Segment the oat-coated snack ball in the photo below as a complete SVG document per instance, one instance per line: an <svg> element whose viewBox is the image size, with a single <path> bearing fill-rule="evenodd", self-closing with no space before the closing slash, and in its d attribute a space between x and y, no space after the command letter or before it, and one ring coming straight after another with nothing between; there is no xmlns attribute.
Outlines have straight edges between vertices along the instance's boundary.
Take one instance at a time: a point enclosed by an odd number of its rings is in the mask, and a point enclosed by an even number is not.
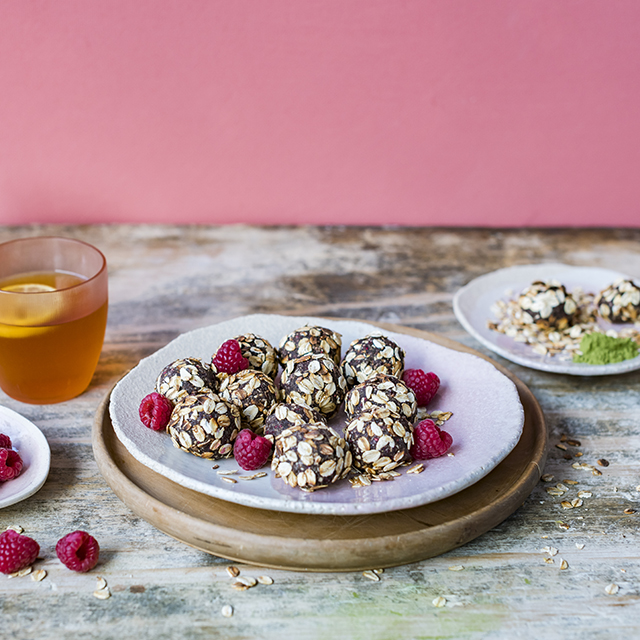
<svg viewBox="0 0 640 640"><path fill-rule="evenodd" d="M354 387L347 393L345 401L345 411L348 418L352 419L361 413L374 411L378 409L385 409L394 414L404 417L412 423L415 419L417 414L417 402L415 394L407 385L396 377L384 374L376 374L375 376Z"/></svg>
<svg viewBox="0 0 640 640"><path fill-rule="evenodd" d="M248 361L249 368L262 372L274 379L278 371L278 357L275 348L264 338L252 333L247 333L232 338L239 343L241 355ZM211 368L217 373L214 363Z"/></svg>
<svg viewBox="0 0 640 640"><path fill-rule="evenodd" d="M346 389L346 382L337 364L325 355L308 354L295 360L289 360L282 374L280 383L282 399L286 403L304 404L313 409L318 411L329 420L336 414L343 400Z"/></svg>
<svg viewBox="0 0 640 640"><path fill-rule="evenodd" d="M170 400L175 402L189 395L209 391L215 391L217 386L215 375L210 368L199 359L194 357L188 357L175 360L164 368L156 380L156 391Z"/></svg>
<svg viewBox="0 0 640 640"><path fill-rule="evenodd" d="M598 314L604 319L614 323L633 323L637 321L640 314L640 289L633 281L625 279L620 279L600 292L596 298L595 303Z"/></svg>
<svg viewBox="0 0 640 640"><path fill-rule="evenodd" d="M518 299L518 304L524 312L521 318L524 324L534 324L543 329L552 328L561 330L574 324L578 311L577 303L560 282L553 280L547 282L535 281L521 292Z"/></svg>
<svg viewBox="0 0 640 640"><path fill-rule="evenodd" d="M345 426L345 439L349 445L353 456L353 466L365 472L371 476L375 476L382 472L387 472L397 467L412 461L410 450L413 443L413 428L407 419L403 417L385 410L375 410L377 411L360 413Z"/></svg>
<svg viewBox="0 0 640 640"><path fill-rule="evenodd" d="M276 437L273 458L271 467L277 477L282 478L289 486L297 487L306 492L312 492L326 487L347 475L351 469L352 457L344 439L331 428L322 423L314 423L305 425L296 425L283 431Z"/></svg>
<svg viewBox="0 0 640 640"><path fill-rule="evenodd" d="M308 354L324 354L334 361L336 365L340 365L342 337L340 334L324 327L305 325L282 338L278 352L280 362L284 368L288 362Z"/></svg>
<svg viewBox="0 0 640 640"><path fill-rule="evenodd" d="M240 413L236 407L223 401L217 394L211 392L187 396L175 406L168 425L167 430L175 446L197 456L212 459L219 459L231 456L233 449L233 443L241 427Z"/></svg>
<svg viewBox="0 0 640 640"><path fill-rule="evenodd" d="M240 412L242 423L257 433L261 433L266 418L277 401L276 387L272 378L266 374L252 369L246 369L223 379L220 384L219 395L225 401L236 406Z"/></svg>
<svg viewBox="0 0 640 640"><path fill-rule="evenodd" d="M352 341L345 354L342 364L343 373L349 387L363 382L377 373L386 374L401 378L404 370L404 363L405 353L403 349L388 337L378 334L372 334Z"/></svg>
<svg viewBox="0 0 640 640"><path fill-rule="evenodd" d="M264 436L274 442L277 435L282 431L293 426L321 422L325 422L324 416L319 412L303 404L285 403L278 403L272 409L266 419L264 426Z"/></svg>

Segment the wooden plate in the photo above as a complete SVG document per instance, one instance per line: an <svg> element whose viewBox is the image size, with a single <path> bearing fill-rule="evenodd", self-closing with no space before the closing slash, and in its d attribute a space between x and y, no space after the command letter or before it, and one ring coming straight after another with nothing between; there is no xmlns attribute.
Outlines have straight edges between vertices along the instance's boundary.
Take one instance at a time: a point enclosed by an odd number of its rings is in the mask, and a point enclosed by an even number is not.
<svg viewBox="0 0 640 640"><path fill-rule="evenodd" d="M434 334L390 324L372 323L384 329L416 336L456 350L472 353L489 361L516 384L526 414L522 437L511 453L490 473L475 484L449 498L416 508L363 516L327 516L268 511L223 501L183 487L152 471L133 458L116 437L109 416L110 393L105 397L96 413L92 437L94 454L100 471L117 496L136 514L167 534L202 551L236 561L282 569L318 571L350 571L393 566L414 562L438 555L467 543L500 523L521 506L539 480L546 459L547 437L543 414L534 396L522 382L506 369L471 348Z"/></svg>

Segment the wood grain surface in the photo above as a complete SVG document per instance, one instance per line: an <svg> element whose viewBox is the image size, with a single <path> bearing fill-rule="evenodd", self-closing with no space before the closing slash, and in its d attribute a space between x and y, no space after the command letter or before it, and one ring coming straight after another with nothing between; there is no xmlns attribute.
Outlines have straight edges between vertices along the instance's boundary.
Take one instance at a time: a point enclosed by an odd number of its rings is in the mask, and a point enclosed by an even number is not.
<svg viewBox="0 0 640 640"><path fill-rule="evenodd" d="M612 377L581 378L535 371L495 358L530 388L543 411L551 445L544 472L553 475L552 482L539 482L523 505L501 523L465 545L440 556L385 570L375 582L359 572L311 573L239 566L241 576L269 575L274 581L237 592L225 568L230 562L192 548L166 535L132 512L113 492L98 469L91 447L92 422L97 409L114 382L139 361L184 331L255 312L323 315L386 322L433 332L491 355L466 334L453 315L451 301L458 288L480 274L510 265L555 261L615 269L640 279L640 230L524 230L356 228L290 228L112 225L79 227L47 226L0 227L0 241L31 235L58 234L82 239L99 247L107 257L110 273L110 313L104 350L89 390L72 401L50 406L23 405L0 394L0 402L30 418L45 434L53 451L50 478L35 496L0 511L0 527L20 525L41 544L36 568L48 571L44 581L0 576L1 636L43 639L63 637L161 639L168 638L368 638L603 638L640 636L640 392L640 371ZM99 567L86 574L73 573L58 563L54 549L59 536L76 529L89 530L101 543ZM92 596L98 574L107 580L112 596L104 601ZM562 497L549 494L545 489L561 482L568 489ZM582 505L566 509L561 503L576 500L583 490ZM603 475L572 466L586 462ZM232 618L221 614L225 604L233 607Z"/></svg>

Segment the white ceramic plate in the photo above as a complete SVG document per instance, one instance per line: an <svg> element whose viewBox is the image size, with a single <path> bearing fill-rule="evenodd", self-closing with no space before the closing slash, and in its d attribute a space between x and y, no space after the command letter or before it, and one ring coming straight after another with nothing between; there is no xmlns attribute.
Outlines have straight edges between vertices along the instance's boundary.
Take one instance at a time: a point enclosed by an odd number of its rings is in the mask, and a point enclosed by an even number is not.
<svg viewBox="0 0 640 640"><path fill-rule="evenodd" d="M137 416L141 399L152 391L158 374L168 364L179 357L196 356L208 362L219 345L232 337L248 332L259 334L277 347L280 338L307 323L328 327L342 334L344 351L352 340L380 330L374 326L359 322L329 320L320 318L255 315L239 318L184 334L140 363L117 384L111 396L110 415L117 436L135 458L153 470L182 485L214 497L248 506L279 511L339 515L376 513L418 506L447 497L474 483L491 471L517 445L524 423L524 414L515 385L489 362L471 354L455 351L425 340L399 333L383 332L403 347L407 354L405 367L437 372L442 382L441 389L429 406L430 410L438 409L452 411L454 415L444 427L453 437L453 455L427 461L423 474L404 474L392 481L374 483L370 486L353 489L347 479L311 494L288 486L267 467L268 477L229 485L212 468L212 463L175 448L166 433L152 431L144 427ZM234 459L217 461L221 470L239 469ZM344 427L344 418L336 417L331 423L340 433Z"/></svg>
<svg viewBox="0 0 640 640"><path fill-rule="evenodd" d="M594 267L580 267L561 264L549 263L517 266L501 269L476 278L458 291L454 298L453 305L455 315L466 330L487 348L511 361L524 366L549 372L586 376L619 374L640 368L640 356L617 363L598 365L575 363L563 356L538 355L530 345L517 342L505 335L487 328L487 320L496 320L490 308L499 299L506 300L516 295L534 281L555 279L563 283L569 292L578 285L587 293L598 293L616 280L630 277L618 272ZM619 329L625 325L614 325L600 319L600 325L605 329Z"/></svg>
<svg viewBox="0 0 640 640"><path fill-rule="evenodd" d="M14 504L29 497L38 491L44 483L48 475L50 467L50 448L44 435L33 423L19 414L5 407L0 406L0 432L9 436L12 443L12 448L18 452L24 464L21 474L16 478L10 481L0 482L0 508Z"/></svg>

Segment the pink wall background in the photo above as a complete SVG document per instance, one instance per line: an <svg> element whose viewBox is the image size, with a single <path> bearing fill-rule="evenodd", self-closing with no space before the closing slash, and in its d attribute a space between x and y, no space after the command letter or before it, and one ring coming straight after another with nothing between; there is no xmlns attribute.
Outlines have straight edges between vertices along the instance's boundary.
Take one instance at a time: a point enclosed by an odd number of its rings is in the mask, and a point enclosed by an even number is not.
<svg viewBox="0 0 640 640"><path fill-rule="evenodd" d="M319 223L511 226L545 225L640 226L640 2L636 0L177 0L0 0L0 223L67 222Z"/></svg>

